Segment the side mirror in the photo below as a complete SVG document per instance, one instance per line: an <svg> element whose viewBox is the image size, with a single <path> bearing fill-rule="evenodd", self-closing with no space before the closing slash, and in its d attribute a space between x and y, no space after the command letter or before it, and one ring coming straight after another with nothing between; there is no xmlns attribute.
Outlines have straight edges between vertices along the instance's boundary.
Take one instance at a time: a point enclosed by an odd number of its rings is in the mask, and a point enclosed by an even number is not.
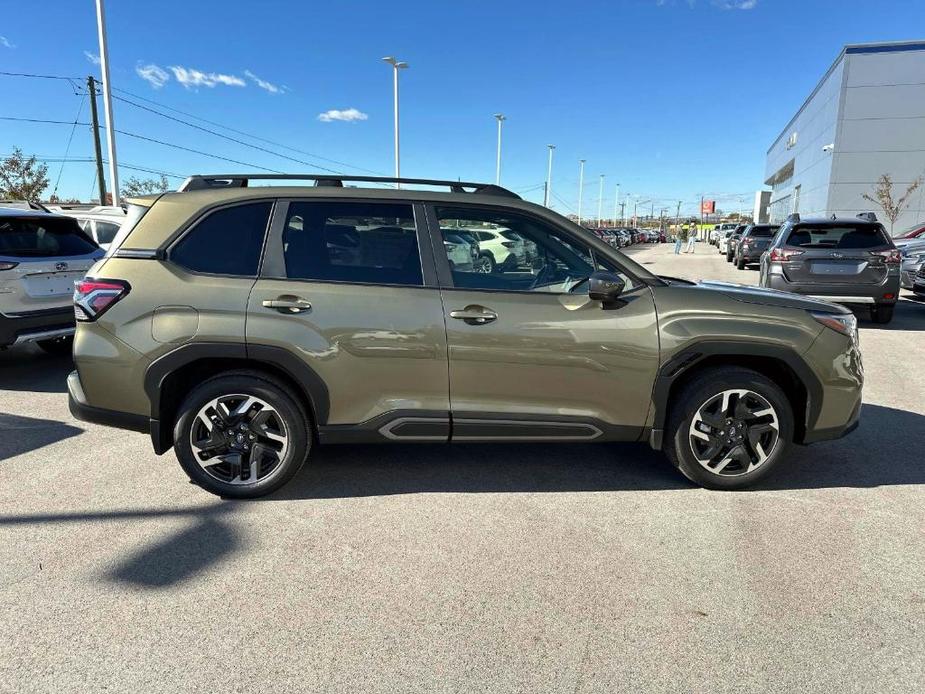
<svg viewBox="0 0 925 694"><path fill-rule="evenodd" d="M620 297L625 288L625 281L618 275L614 273L605 271L596 271L590 277L588 283L588 295L591 300L602 302L602 308L607 309L616 308L624 304Z"/></svg>

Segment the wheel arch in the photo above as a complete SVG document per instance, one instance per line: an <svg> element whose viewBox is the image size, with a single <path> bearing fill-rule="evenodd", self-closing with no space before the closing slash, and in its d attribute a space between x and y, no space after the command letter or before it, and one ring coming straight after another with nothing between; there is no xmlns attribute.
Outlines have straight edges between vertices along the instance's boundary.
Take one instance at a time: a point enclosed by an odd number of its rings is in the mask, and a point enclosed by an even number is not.
<svg viewBox="0 0 925 694"><path fill-rule="evenodd" d="M293 395L299 399L310 416L313 436L317 436L317 427L327 423L330 402L327 387L315 371L296 355L283 348L261 345L246 345L242 343L207 343L199 342L186 344L156 359L146 370L144 382L145 391L150 402L151 438L157 455L166 452L173 444L173 426L178 409L184 398L194 386L209 378L228 371L248 370L266 373L290 388Z"/></svg>
<svg viewBox="0 0 925 694"><path fill-rule="evenodd" d="M705 341L687 347L669 360L659 370L653 390L653 420L650 433L650 446L661 450L663 433L672 405L681 389L706 369L735 366L752 369L781 386L794 412L794 441L801 443L818 418L822 400L822 385L811 369L798 353L786 347L776 345L745 342Z"/></svg>

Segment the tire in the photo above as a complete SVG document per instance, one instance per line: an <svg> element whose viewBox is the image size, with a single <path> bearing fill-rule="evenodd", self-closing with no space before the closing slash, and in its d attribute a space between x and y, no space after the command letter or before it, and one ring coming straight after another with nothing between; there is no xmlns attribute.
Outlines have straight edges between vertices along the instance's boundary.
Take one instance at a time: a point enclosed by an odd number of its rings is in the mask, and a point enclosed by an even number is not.
<svg viewBox="0 0 925 694"><path fill-rule="evenodd" d="M733 253L727 251L726 256L726 261L731 263L733 260Z"/></svg>
<svg viewBox="0 0 925 694"><path fill-rule="evenodd" d="M488 251L483 251L479 253L479 257L483 262L486 268L484 271L487 275L495 272L496 268L496 264L493 255Z"/></svg>
<svg viewBox="0 0 925 694"><path fill-rule="evenodd" d="M708 489L732 490L750 487L770 473L786 455L793 438L794 418L791 406L784 392L773 382L757 372L741 367L707 369L698 374L681 390L670 411L666 431L665 452L670 461L691 481ZM733 417L720 416L713 408L721 408L729 391L743 391L751 395L728 395L729 411L736 411L741 400L744 408L752 413L764 412L769 406L774 413L758 417L743 417L739 421L745 423L744 428L729 424ZM717 430L708 423L708 419L723 427ZM713 445L719 445L714 455L708 455ZM705 465L694 450L696 444L700 457L707 460ZM703 433L704 425L711 432L710 437ZM719 472L713 470L723 465Z"/></svg>
<svg viewBox="0 0 925 694"><path fill-rule="evenodd" d="M37 341L37 345L44 351L49 354L55 356L72 356L74 336L68 336L45 340Z"/></svg>
<svg viewBox="0 0 925 694"><path fill-rule="evenodd" d="M737 269L742 270L744 270L746 266L745 259L741 256L736 259L736 265Z"/></svg>
<svg viewBox="0 0 925 694"><path fill-rule="evenodd" d="M180 464L192 481L210 493L226 498L254 498L266 495L282 487L300 470L308 456L311 445L311 424L304 408L285 386L269 376L258 372L238 371L219 375L205 381L190 392L180 407L174 428L174 450ZM247 462L258 452L262 457L256 468L257 482L249 479L254 469ZM220 417L221 425L209 428L199 415L204 412L209 417ZM256 400L245 414L239 415L234 411L244 405L249 399ZM193 444L194 437L205 445L196 451ZM204 465L209 459L220 462Z"/></svg>
<svg viewBox="0 0 925 694"><path fill-rule="evenodd" d="M879 305L871 308L871 317L872 321L878 324L887 324L891 322L893 318L895 305Z"/></svg>

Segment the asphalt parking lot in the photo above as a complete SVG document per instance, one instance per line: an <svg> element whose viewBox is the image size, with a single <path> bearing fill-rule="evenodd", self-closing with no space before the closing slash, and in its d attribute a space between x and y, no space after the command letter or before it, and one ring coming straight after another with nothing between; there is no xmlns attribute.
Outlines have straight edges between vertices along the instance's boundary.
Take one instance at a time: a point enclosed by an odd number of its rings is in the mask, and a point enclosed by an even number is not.
<svg viewBox="0 0 925 694"><path fill-rule="evenodd" d="M925 455L925 306L905 297L888 327L860 322L867 380L861 427L847 439L796 449L789 464L757 491L721 493L694 488L644 445L398 446L324 449L293 483L267 500L224 502L188 483L171 454L156 457L146 437L75 421L68 414L64 380L71 364L25 348L0 354L0 692L124 691L601 692L673 691L906 692L925 690ZM738 271L704 243L694 255L674 256L665 244L629 249L631 254L664 275L756 282L757 271Z"/></svg>

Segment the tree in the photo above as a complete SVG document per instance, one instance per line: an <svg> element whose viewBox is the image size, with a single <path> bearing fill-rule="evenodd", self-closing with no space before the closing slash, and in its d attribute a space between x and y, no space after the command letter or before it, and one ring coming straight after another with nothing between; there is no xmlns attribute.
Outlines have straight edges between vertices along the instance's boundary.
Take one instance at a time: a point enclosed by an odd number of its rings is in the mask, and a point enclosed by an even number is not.
<svg viewBox="0 0 925 694"><path fill-rule="evenodd" d="M47 165L38 163L36 157L25 158L21 149L15 147L13 153L0 164L0 197L10 199L24 200L36 202L40 200L43 192L49 185L47 174L48 169Z"/></svg>
<svg viewBox="0 0 925 694"><path fill-rule="evenodd" d="M902 212L909 204L911 195L922 185L923 180L921 176L912 181L906 189L905 193L897 200L893 197L893 182L890 174L882 174L879 179L872 195L867 193L861 194L864 199L879 206L890 223L890 232L892 236L894 225Z"/></svg>
<svg viewBox="0 0 925 694"><path fill-rule="evenodd" d="M139 179L135 177L130 177L123 183L121 193L123 197L132 197L150 194L163 193L168 190L169 184L166 176L161 175L159 180L154 178L144 179Z"/></svg>

